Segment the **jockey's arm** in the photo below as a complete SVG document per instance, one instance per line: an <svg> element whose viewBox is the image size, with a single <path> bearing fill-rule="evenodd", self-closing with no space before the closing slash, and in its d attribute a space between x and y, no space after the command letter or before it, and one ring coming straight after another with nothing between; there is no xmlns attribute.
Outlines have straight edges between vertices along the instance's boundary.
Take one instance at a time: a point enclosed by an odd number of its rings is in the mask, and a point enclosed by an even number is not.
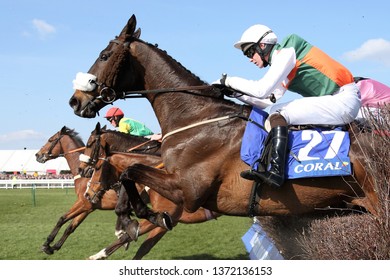
<svg viewBox="0 0 390 280"><path fill-rule="evenodd" d="M287 76L292 70L295 66L296 60L296 56L294 48L285 48L276 53L273 54L272 60L272 64L266 74L259 80L249 80L239 77L227 77L225 81L225 85L239 91L246 93L247 95L262 99L268 98L283 82L287 81Z"/></svg>

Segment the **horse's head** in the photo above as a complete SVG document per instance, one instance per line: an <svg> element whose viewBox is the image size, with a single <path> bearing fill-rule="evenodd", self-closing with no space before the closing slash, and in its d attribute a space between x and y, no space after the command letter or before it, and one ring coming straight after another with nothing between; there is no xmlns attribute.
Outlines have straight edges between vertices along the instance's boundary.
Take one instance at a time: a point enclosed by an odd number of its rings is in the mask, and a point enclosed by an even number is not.
<svg viewBox="0 0 390 280"><path fill-rule="evenodd" d="M84 153L80 155L79 173L82 177L86 177L90 178L97 164L100 159L104 159L107 157L106 152L105 143L102 143L101 135L102 131L99 123L97 123L95 129L92 131L90 136L85 147Z"/></svg>
<svg viewBox="0 0 390 280"><path fill-rule="evenodd" d="M48 142L44 145L42 147L35 155L36 157L36 161L43 163L51 159L54 159L62 155L64 152L61 142L64 136L70 135L75 131L64 126L63 128L48 139Z"/></svg>
<svg viewBox="0 0 390 280"><path fill-rule="evenodd" d="M93 203L97 203L112 184L118 181L117 175L113 179L113 174L108 163L108 149L105 141L103 137L101 137L102 131L100 127L100 123L97 123L95 130L91 134L88 140L84 153L80 155L79 174L83 177L90 177L84 196Z"/></svg>
<svg viewBox="0 0 390 280"><path fill-rule="evenodd" d="M68 104L73 108L75 114L81 117L88 118L94 118L101 108L111 103L123 96L123 92L129 89L143 89L143 83L142 79L137 75L138 71L133 70L136 65L136 59L132 59L132 47L131 43L139 39L141 33L140 29L135 30L136 26L136 19L134 14L129 20L119 35L115 39L110 41L108 45L101 53L87 73L78 73L73 83L73 87L75 91Z"/></svg>

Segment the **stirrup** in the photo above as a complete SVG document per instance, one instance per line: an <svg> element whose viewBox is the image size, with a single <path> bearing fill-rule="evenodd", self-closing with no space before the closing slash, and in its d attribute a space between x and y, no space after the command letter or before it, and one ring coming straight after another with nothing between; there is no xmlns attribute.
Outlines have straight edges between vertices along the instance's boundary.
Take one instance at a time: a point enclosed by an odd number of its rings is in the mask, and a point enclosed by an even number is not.
<svg viewBox="0 0 390 280"><path fill-rule="evenodd" d="M259 183L265 183L273 187L278 188L282 186L284 182L285 181L283 177L269 172L266 172L262 173L257 171L253 169L249 169L251 170L242 171L240 174L241 177L245 179L255 181Z"/></svg>
<svg viewBox="0 0 390 280"><path fill-rule="evenodd" d="M275 188L279 188L284 184L285 180L283 176L266 171L265 173L256 172L256 176L263 182Z"/></svg>
<svg viewBox="0 0 390 280"><path fill-rule="evenodd" d="M240 175L243 178L248 180L257 181L256 179L258 178L255 173L258 172L253 169L249 169L251 170L246 170L241 172Z"/></svg>

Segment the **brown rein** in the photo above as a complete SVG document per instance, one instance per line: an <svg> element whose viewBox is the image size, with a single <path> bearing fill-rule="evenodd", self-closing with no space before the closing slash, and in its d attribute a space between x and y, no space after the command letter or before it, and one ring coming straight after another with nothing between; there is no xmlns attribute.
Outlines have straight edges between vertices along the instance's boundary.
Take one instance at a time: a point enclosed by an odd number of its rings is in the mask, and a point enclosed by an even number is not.
<svg viewBox="0 0 390 280"><path fill-rule="evenodd" d="M173 92L187 92L196 90L217 89L211 85L200 85L196 86L192 86L172 88L166 88L146 90L141 90L129 91L117 93L113 88L105 86L100 90L100 95L94 99L101 99L104 103L110 104L115 101L119 99L134 98L141 98L145 96L145 94L155 94ZM103 85L95 82L95 83L99 86ZM191 93L194 94L196 93Z"/></svg>
<svg viewBox="0 0 390 280"><path fill-rule="evenodd" d="M85 145L84 147L77 148L69 151L66 153L60 154L60 156L65 156L65 155L77 152L82 151L86 149Z"/></svg>
<svg viewBox="0 0 390 280"><path fill-rule="evenodd" d="M151 139L145 142L140 144L128 149L127 152L130 152L136 149L141 147L146 144L154 140Z"/></svg>

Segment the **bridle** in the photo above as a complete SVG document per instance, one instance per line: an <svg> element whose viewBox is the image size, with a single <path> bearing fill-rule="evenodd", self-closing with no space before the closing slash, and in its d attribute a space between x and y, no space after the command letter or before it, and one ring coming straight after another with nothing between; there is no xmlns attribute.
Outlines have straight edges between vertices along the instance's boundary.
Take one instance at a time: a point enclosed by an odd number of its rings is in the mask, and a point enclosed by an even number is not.
<svg viewBox="0 0 390 280"><path fill-rule="evenodd" d="M105 86L105 87L101 89L100 94L97 98L108 104L113 104L111 103L119 99L136 98L140 98L145 97L146 94L156 94L172 92L186 92L191 94L205 96L194 91L210 89L215 89L215 87L208 85L201 85L197 86L192 86L172 88L167 88L147 90L130 91L122 92L116 92L113 88Z"/></svg>
<svg viewBox="0 0 390 280"><path fill-rule="evenodd" d="M149 90L143 90L125 91L117 92L112 86L108 86L105 82L100 82L93 80L88 81L95 85L98 92L98 96L94 96L92 92L84 91L80 91L86 94L92 95L92 97L82 110L88 106L92 109L97 113L99 112L95 110L96 101L100 101L107 104L112 104L117 100L121 99L136 98L143 98L147 94L158 94L172 92L185 92L190 94L197 95L205 96L215 98L222 98L223 96L219 89L211 85L199 85L182 87L170 88L153 89ZM110 41L110 43L114 43L118 45L123 45L124 48L129 48L130 41L123 42L117 39L115 39ZM203 90L212 90L218 94L215 96L206 95L199 92Z"/></svg>
<svg viewBox="0 0 390 280"><path fill-rule="evenodd" d="M49 140L49 141L51 144L48 150L47 155L49 159L51 159L55 158L59 156L61 156L61 154L55 155L53 154L53 150L57 145L60 142L61 138L65 135L60 133L60 134L57 138L53 140Z"/></svg>
<svg viewBox="0 0 390 280"><path fill-rule="evenodd" d="M63 134L61 132L57 138L53 140L49 140L49 141L51 144L49 148L47 153L48 159L52 159L58 157L64 156L72 153L81 151L85 149L85 147L81 147L71 150L66 153L60 153L57 155L53 154L53 150L60 142L63 136L67 135L69 134Z"/></svg>
<svg viewBox="0 0 390 280"><path fill-rule="evenodd" d="M109 161L108 157L100 157L99 153L100 149L103 149L100 142L100 134L97 134L95 139L94 140L91 145L95 144L95 145L92 152L91 157L84 154L80 154L80 161L86 163L88 166L90 171L91 168L93 171L89 181L87 183L87 188L85 192L89 191L93 193L92 197L90 199L92 202L96 197L101 198L109 188L111 186L107 186L103 188L96 192L92 187L91 189L91 185L99 185L103 184L99 181L96 182L92 180L96 171L99 171L103 166L104 162L109 162ZM103 161L99 166L98 165L99 161ZM86 172L83 169L84 177Z"/></svg>
<svg viewBox="0 0 390 280"><path fill-rule="evenodd" d="M94 146L90 157L84 154L80 154L80 161L86 163L89 168L93 170L90 179L87 184L86 192L91 191L93 194L90 201L92 201L97 197L101 198L112 186L107 184L102 188L97 191L90 187L93 185L100 185L103 183L100 181L92 181L93 178L96 172L103 168L104 163L109 163L110 159L109 153L104 156L100 155L100 149L105 150L104 146L101 143L101 134L99 133L88 147ZM142 153L148 150L158 148L158 145L150 145L149 143L155 140L149 140L147 141L128 149L127 152L111 151L110 150L110 154L128 154L140 152ZM87 177L85 173L84 175ZM101 164L98 163L101 162Z"/></svg>
<svg viewBox="0 0 390 280"><path fill-rule="evenodd" d="M145 90L124 91L118 92L112 87L109 86L104 82L99 83L97 80L89 80L89 84L90 83L95 85L95 89L98 93L98 96L94 96L84 107L81 111L89 105L91 110L95 111L95 113L99 114L99 110L96 110L96 101L99 100L104 103L108 104L112 104L117 100L121 99L134 98L144 98L148 94L157 94L173 92L189 93L189 94L207 97L212 98L216 98L220 99L224 97L224 95L221 90L221 89L212 85L199 85L182 87L170 88L165 88ZM115 39L110 41L110 43L114 43L118 45L123 45L124 48L129 48L131 41L123 42L117 39ZM200 93L202 90L211 90L218 94L215 95L205 94ZM232 116L223 117L223 119L231 119L232 117L236 117L236 115ZM219 121L220 117L212 120L210 122ZM239 91L235 91L240 94L247 95L247 94ZM202 125L205 122L201 122ZM89 93L85 92L87 94Z"/></svg>

